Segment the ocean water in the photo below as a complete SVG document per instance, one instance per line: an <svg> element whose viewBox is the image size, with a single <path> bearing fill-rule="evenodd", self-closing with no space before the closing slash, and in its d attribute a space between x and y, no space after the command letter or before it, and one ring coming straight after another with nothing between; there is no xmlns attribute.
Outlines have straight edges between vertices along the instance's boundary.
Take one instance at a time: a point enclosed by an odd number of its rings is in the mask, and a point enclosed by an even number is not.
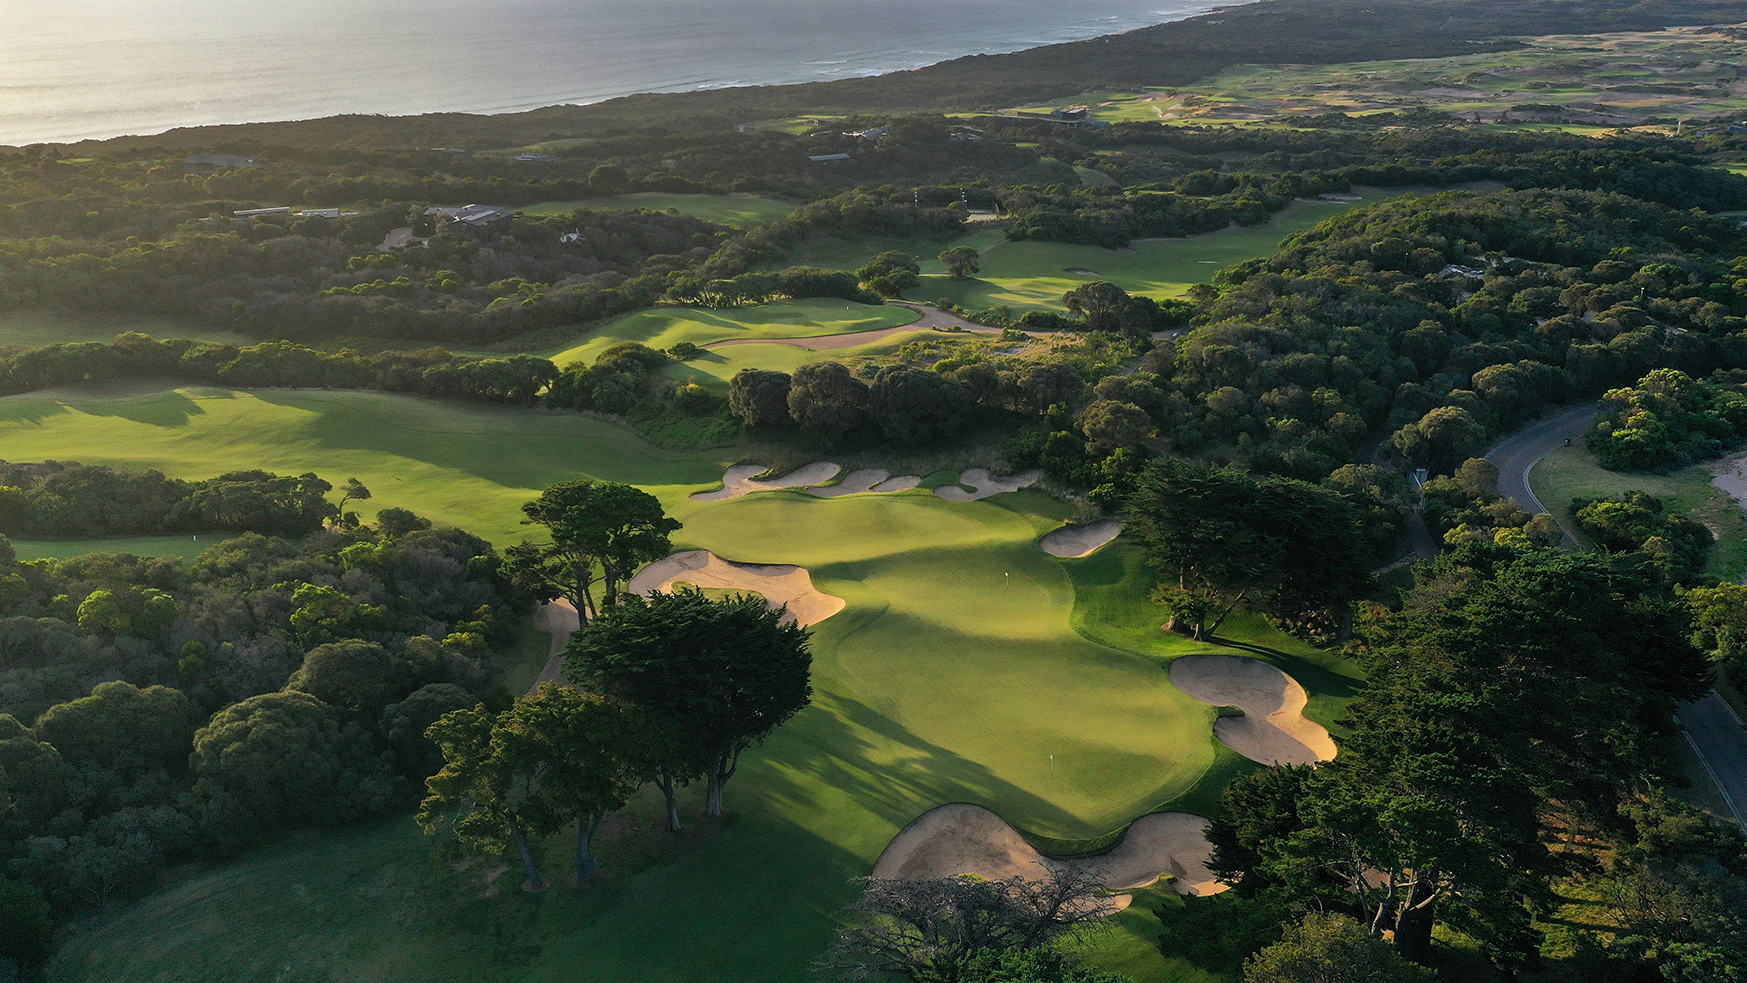
<svg viewBox="0 0 1747 983"><path fill-rule="evenodd" d="M969 54L1001 52L1100 35L1182 18L1216 6L1209 0L560 0L261 0L239 3L181 0L0 0L0 145L158 133L173 126L312 118L343 113L507 112L563 103L589 103L632 93L835 79L915 67Z"/></svg>

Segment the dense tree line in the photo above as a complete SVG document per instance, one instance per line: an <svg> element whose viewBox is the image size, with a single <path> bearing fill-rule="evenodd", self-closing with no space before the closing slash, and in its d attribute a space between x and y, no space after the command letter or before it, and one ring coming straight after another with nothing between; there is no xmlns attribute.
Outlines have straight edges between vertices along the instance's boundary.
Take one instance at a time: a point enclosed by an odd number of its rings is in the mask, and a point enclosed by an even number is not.
<svg viewBox="0 0 1747 983"><path fill-rule="evenodd" d="M348 349L324 351L282 340L246 346L179 339L157 339L130 331L108 344L93 342L56 344L18 351L0 348L0 395L120 378L170 378L244 388L304 388L363 389L411 393L432 397L531 405L559 373L550 360L524 355L501 357L458 357L438 347L412 352L389 351L363 355Z"/></svg>
<svg viewBox="0 0 1747 983"><path fill-rule="evenodd" d="M61 538L219 532L249 532L275 536L301 537L321 530L325 523L341 519L340 508L326 499L333 485L311 473L291 478L261 471L236 472L196 481L169 478L157 471L133 472L69 462L50 461L36 464L0 463L0 535Z"/></svg>
<svg viewBox="0 0 1747 983"><path fill-rule="evenodd" d="M542 527L550 540L520 544L506 551L504 574L539 598L569 600L584 621L565 649L567 685L548 683L498 714L482 705L445 714L428 731L442 751L443 768L429 779L418 820L430 834L448 826L467 847L493 852L516 849L527 875L526 890L546 887L533 847L537 838L576 827L576 884L593 882L597 868L591 842L604 819L648 783L663 791L669 830L682 830L676 788L701 779L706 783L705 816L720 819L724 814L724 793L743 753L808 704L811 695L809 633L754 593L716 599L688 587L646 598L620 590L640 564L668 555L670 534L679 528L652 495L627 485L587 480L558 484L524 506L529 524ZM604 589L597 607L593 588L598 579Z"/></svg>
<svg viewBox="0 0 1747 983"><path fill-rule="evenodd" d="M1315 769L1279 767L1233 783L1212 831L1215 870L1237 888L1232 899L1213 903L1235 913L1309 906L1349 913L1375 937L1389 930L1399 954L1426 963L1435 923L1462 931L1501 967L1520 973L1535 967L1555 885L1573 879L1600 891L1621 926L1571 957L1596 974L1642 980L1673 966L1689 974L1742 966L1744 938L1709 907L1747 887L1742 838L1707 822L1658 788L1669 766L1656 749L1676 700L1690 699L1709 685L1705 656L1687 640L1691 615L1680 597L1631 560L1495 545L1460 545L1423 571L1401 609L1365 626L1360 654L1369 675L1338 758ZM1661 884L1667 908L1648 898Z"/></svg>
<svg viewBox="0 0 1747 983"><path fill-rule="evenodd" d="M140 311L191 318L273 337L327 336L340 333L435 339L506 337L542 327L590 321L646 307L667 289L666 274L697 264L719 248L731 231L688 216L640 211L579 211L546 218L519 218L497 231L440 230L422 244L385 252L378 248L387 223L405 224L423 208L402 204L366 228L352 219L294 219L284 216L190 221L154 239L28 238L0 241L0 308L33 307L87 312ZM559 241L568 230L580 232L580 240Z"/></svg>
<svg viewBox="0 0 1747 983"><path fill-rule="evenodd" d="M1657 369L1631 386L1608 391L1602 398L1603 413L1585 440L1603 468L1664 473L1718 456L1738 444L1747 431L1747 395L1740 384L1721 379L1715 382L1692 378L1677 369Z"/></svg>
<svg viewBox="0 0 1747 983"><path fill-rule="evenodd" d="M19 561L0 537L0 801L0 911L10 928L30 912L57 919L128 897L151 886L166 868L189 859L225 857L285 829L340 826L406 806L414 787L442 763L424 730L448 711L496 700L494 653L510 639L527 598L498 574L499 559L484 541L453 528L438 528L404 510L386 508L374 525L329 528L295 538L246 534L223 542L191 561L99 554L66 560ZM34 958L46 950L46 935L28 940Z"/></svg>
<svg viewBox="0 0 1747 983"><path fill-rule="evenodd" d="M1196 329L1177 343L1168 371L1167 414L1173 444L1186 450L1230 445L1255 468L1318 479L1342 464L1369 432L1391 431L1388 447L1404 461L1447 475L1500 434L1556 403L1625 382L1662 365L1703 372L1737 365L1744 305L1726 259L1745 245L1734 226L1632 199L1592 192L1457 193L1390 201L1339 217L1290 240L1278 255L1221 271L1214 289L1202 291Z"/></svg>

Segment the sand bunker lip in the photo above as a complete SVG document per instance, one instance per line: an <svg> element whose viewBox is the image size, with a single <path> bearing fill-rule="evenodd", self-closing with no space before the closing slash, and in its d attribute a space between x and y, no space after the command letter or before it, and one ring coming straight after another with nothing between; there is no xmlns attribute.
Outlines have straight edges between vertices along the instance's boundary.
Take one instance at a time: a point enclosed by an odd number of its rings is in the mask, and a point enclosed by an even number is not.
<svg viewBox="0 0 1747 983"><path fill-rule="evenodd" d="M1179 657L1170 664L1170 681L1189 696L1213 706L1236 706L1244 712L1243 717L1222 717L1215 721L1214 736L1246 758L1265 764L1311 764L1334 759L1338 749L1326 729L1301 715L1309 697L1300 683L1282 671L1258 659L1225 655L1193 655Z"/></svg>
<svg viewBox="0 0 1747 983"><path fill-rule="evenodd" d="M1023 839L1015 829L990 809L969 803L951 803L927 811L899 832L877 860L870 875L873 879L928 880L970 874L998 881L1016 876L1039 881L1069 869L1092 874L1105 889L1117 891L1144 887L1168 875L1179 894L1202 896L1227 890L1206 867L1212 848L1206 837L1207 819L1186 812L1151 813L1133 822L1117 845L1103 854L1058 858L1045 857ZM1130 896L1110 898L1110 914L1127 907Z"/></svg>
<svg viewBox="0 0 1747 983"><path fill-rule="evenodd" d="M1123 524L1116 520L1105 520L1086 524L1068 524L1043 536L1039 541L1039 546L1044 552L1054 556L1066 558L1079 558L1087 556L1112 541L1122 532Z"/></svg>
<svg viewBox="0 0 1747 983"><path fill-rule="evenodd" d="M890 470L877 468L855 470L844 476L837 484L808 488L809 493L822 498L839 497L852 494L897 492L912 489L920 485L922 476L892 476Z"/></svg>
<svg viewBox="0 0 1747 983"><path fill-rule="evenodd" d="M719 501L740 497L754 492L807 487L826 484L841 471L840 465L819 460L774 478L758 480L756 476L768 470L766 466L754 463L738 464L727 468L724 474L722 490L692 493L690 499L701 501Z"/></svg>
<svg viewBox="0 0 1747 983"><path fill-rule="evenodd" d="M844 599L821 592L813 586L809 571L796 565L743 563L725 560L708 551L699 549L677 553L649 565L632 578L626 589L633 593L646 596L658 591L666 591L677 581L701 587L749 591L764 596L771 610L787 605L784 623L798 623L804 627L819 623L842 611L847 603Z"/></svg>
<svg viewBox="0 0 1747 983"><path fill-rule="evenodd" d="M959 484L968 487L964 488L953 485L946 485L934 489L937 496L950 501L966 502L979 500L1003 493L1013 492L1036 483L1042 476L1040 471L1033 470L1007 476L996 476L984 468L971 468L960 473Z"/></svg>

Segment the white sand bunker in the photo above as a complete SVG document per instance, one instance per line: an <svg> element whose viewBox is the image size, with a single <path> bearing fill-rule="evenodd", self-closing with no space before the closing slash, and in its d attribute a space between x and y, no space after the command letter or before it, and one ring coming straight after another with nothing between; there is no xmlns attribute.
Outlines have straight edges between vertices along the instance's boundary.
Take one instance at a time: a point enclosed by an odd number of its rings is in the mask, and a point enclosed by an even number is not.
<svg viewBox="0 0 1747 983"><path fill-rule="evenodd" d="M657 591L665 591L678 581L699 587L749 591L764 596L771 610L788 605L783 621L808 626L818 623L842 611L847 604L844 599L816 590L805 567L782 564L752 564L727 561L706 550L693 550L674 554L643 569L627 585L627 591L646 596Z"/></svg>
<svg viewBox="0 0 1747 983"><path fill-rule="evenodd" d="M997 881L1019 876L1038 881L1069 870L1091 874L1109 891L1145 887L1167 874L1180 894L1202 896L1227 890L1206 867L1212 849L1205 835L1208 819L1182 812L1148 814L1131 825L1115 848L1099 855L1049 859L1038 852L994 812L977 805L956 802L927 811L899 832L876 862L870 876L875 879L928 880L970 874ZM1132 899L1123 894L1110 899L1110 914L1127 907Z"/></svg>
<svg viewBox="0 0 1747 983"><path fill-rule="evenodd" d="M935 495L947 500L963 502L980 500L998 494L1012 492L1036 483L1041 477L1041 471L1032 470L1009 476L997 476L983 468L973 468L961 472L958 482L972 490L950 485L935 488Z"/></svg>
<svg viewBox="0 0 1747 983"><path fill-rule="evenodd" d="M886 493L908 490L920 486L922 476L901 476L893 477L888 469L871 468L853 471L844 476L840 482L834 485L809 488L810 493L819 497L830 498L863 493Z"/></svg>
<svg viewBox="0 0 1747 983"><path fill-rule="evenodd" d="M768 467L758 464L739 464L726 469L723 480L724 488L714 491L693 493L690 498L701 501L717 501L731 499L755 492L821 485L835 477L841 469L837 464L822 461L814 462L775 478L758 480L756 476L766 471Z"/></svg>
<svg viewBox="0 0 1747 983"><path fill-rule="evenodd" d="M1115 539L1123 529L1122 523L1116 520L1105 520L1082 525L1070 524L1044 535L1039 542L1041 549L1050 555L1067 558L1078 558L1087 556Z"/></svg>
<svg viewBox="0 0 1747 983"><path fill-rule="evenodd" d="M1214 734L1223 743L1245 757L1264 764L1310 764L1334 759L1338 749L1326 729L1301 715L1307 701L1306 691L1295 679L1267 663L1253 658L1223 655L1182 656L1170 664L1170 682L1195 699L1214 706L1234 706L1244 711L1242 717L1221 717L1215 721Z"/></svg>

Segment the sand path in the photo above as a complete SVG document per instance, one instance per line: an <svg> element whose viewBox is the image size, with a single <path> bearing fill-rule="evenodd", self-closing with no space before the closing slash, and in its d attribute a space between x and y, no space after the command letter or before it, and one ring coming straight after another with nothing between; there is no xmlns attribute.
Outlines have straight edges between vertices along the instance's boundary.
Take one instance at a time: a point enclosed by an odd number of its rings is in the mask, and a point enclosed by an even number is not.
<svg viewBox="0 0 1747 983"><path fill-rule="evenodd" d="M971 874L998 881L1017 876L1039 881L1069 870L1090 874L1107 890L1124 890L1150 885L1163 876L1173 877L1173 887L1181 894L1201 896L1226 890L1205 866L1212 851L1205 834L1207 819L1181 812L1148 814L1131 825L1117 845L1103 854L1061 858L1044 857L998 815L982 806L955 802L927 811L897 834L876 862L870 875L874 879L927 880ZM1127 907L1132 899L1126 894L1111 898L1110 914Z"/></svg>
<svg viewBox="0 0 1747 983"><path fill-rule="evenodd" d="M774 478L760 480L755 477L769 469L764 465L752 463L734 465L725 470L723 481L724 488L714 491L693 493L689 498L700 501L719 501L740 497L754 492L806 487L825 484L841 471L840 465L828 462L814 462Z"/></svg>
<svg viewBox="0 0 1747 983"><path fill-rule="evenodd" d="M1013 492L1036 483L1042 476L1040 471L1032 470L1009 476L997 476L983 468L972 468L961 472L958 482L971 490L953 485L940 486L934 490L937 496L950 501L964 502L981 500L997 494Z"/></svg>
<svg viewBox="0 0 1747 983"><path fill-rule="evenodd" d="M1704 465L1712 476L1712 484L1732 497L1743 510L1747 510L1747 451L1730 455Z"/></svg>
<svg viewBox="0 0 1747 983"><path fill-rule="evenodd" d="M1082 525L1068 524L1043 536L1039 542L1040 548L1050 555L1067 558L1078 558L1088 556L1117 537L1123 529L1122 522L1115 520L1105 520Z"/></svg>
<svg viewBox="0 0 1747 983"><path fill-rule="evenodd" d="M1244 712L1242 717L1219 717L1214 724L1214 736L1244 757L1265 764L1310 764L1333 759L1338 751L1326 729L1301 715L1309 697L1298 681L1268 663L1253 658L1223 655L1182 656L1170 663L1170 680L1178 688L1198 700L1213 706L1236 706Z"/></svg>
<svg viewBox="0 0 1747 983"><path fill-rule="evenodd" d="M892 476L888 469L871 468L853 471L843 477L837 484L808 488L809 493L819 497L831 498L864 493L886 493L908 490L919 486L923 480L921 476Z"/></svg>
<svg viewBox="0 0 1747 983"><path fill-rule="evenodd" d="M549 658L529 689L529 693L534 693L543 682L563 682L564 666L564 653L571 635L581 627L578 613L570 601L565 599L559 599L542 605L535 611L535 622L537 627L551 634Z"/></svg>
<svg viewBox="0 0 1747 983"><path fill-rule="evenodd" d="M787 606L783 621L810 627L844 610L846 603L844 599L816 590L805 567L783 564L750 564L725 560L706 550L678 552L644 568L627 585L627 591L646 596L657 591L666 591L677 581L700 587L749 591L763 595L772 610Z"/></svg>

